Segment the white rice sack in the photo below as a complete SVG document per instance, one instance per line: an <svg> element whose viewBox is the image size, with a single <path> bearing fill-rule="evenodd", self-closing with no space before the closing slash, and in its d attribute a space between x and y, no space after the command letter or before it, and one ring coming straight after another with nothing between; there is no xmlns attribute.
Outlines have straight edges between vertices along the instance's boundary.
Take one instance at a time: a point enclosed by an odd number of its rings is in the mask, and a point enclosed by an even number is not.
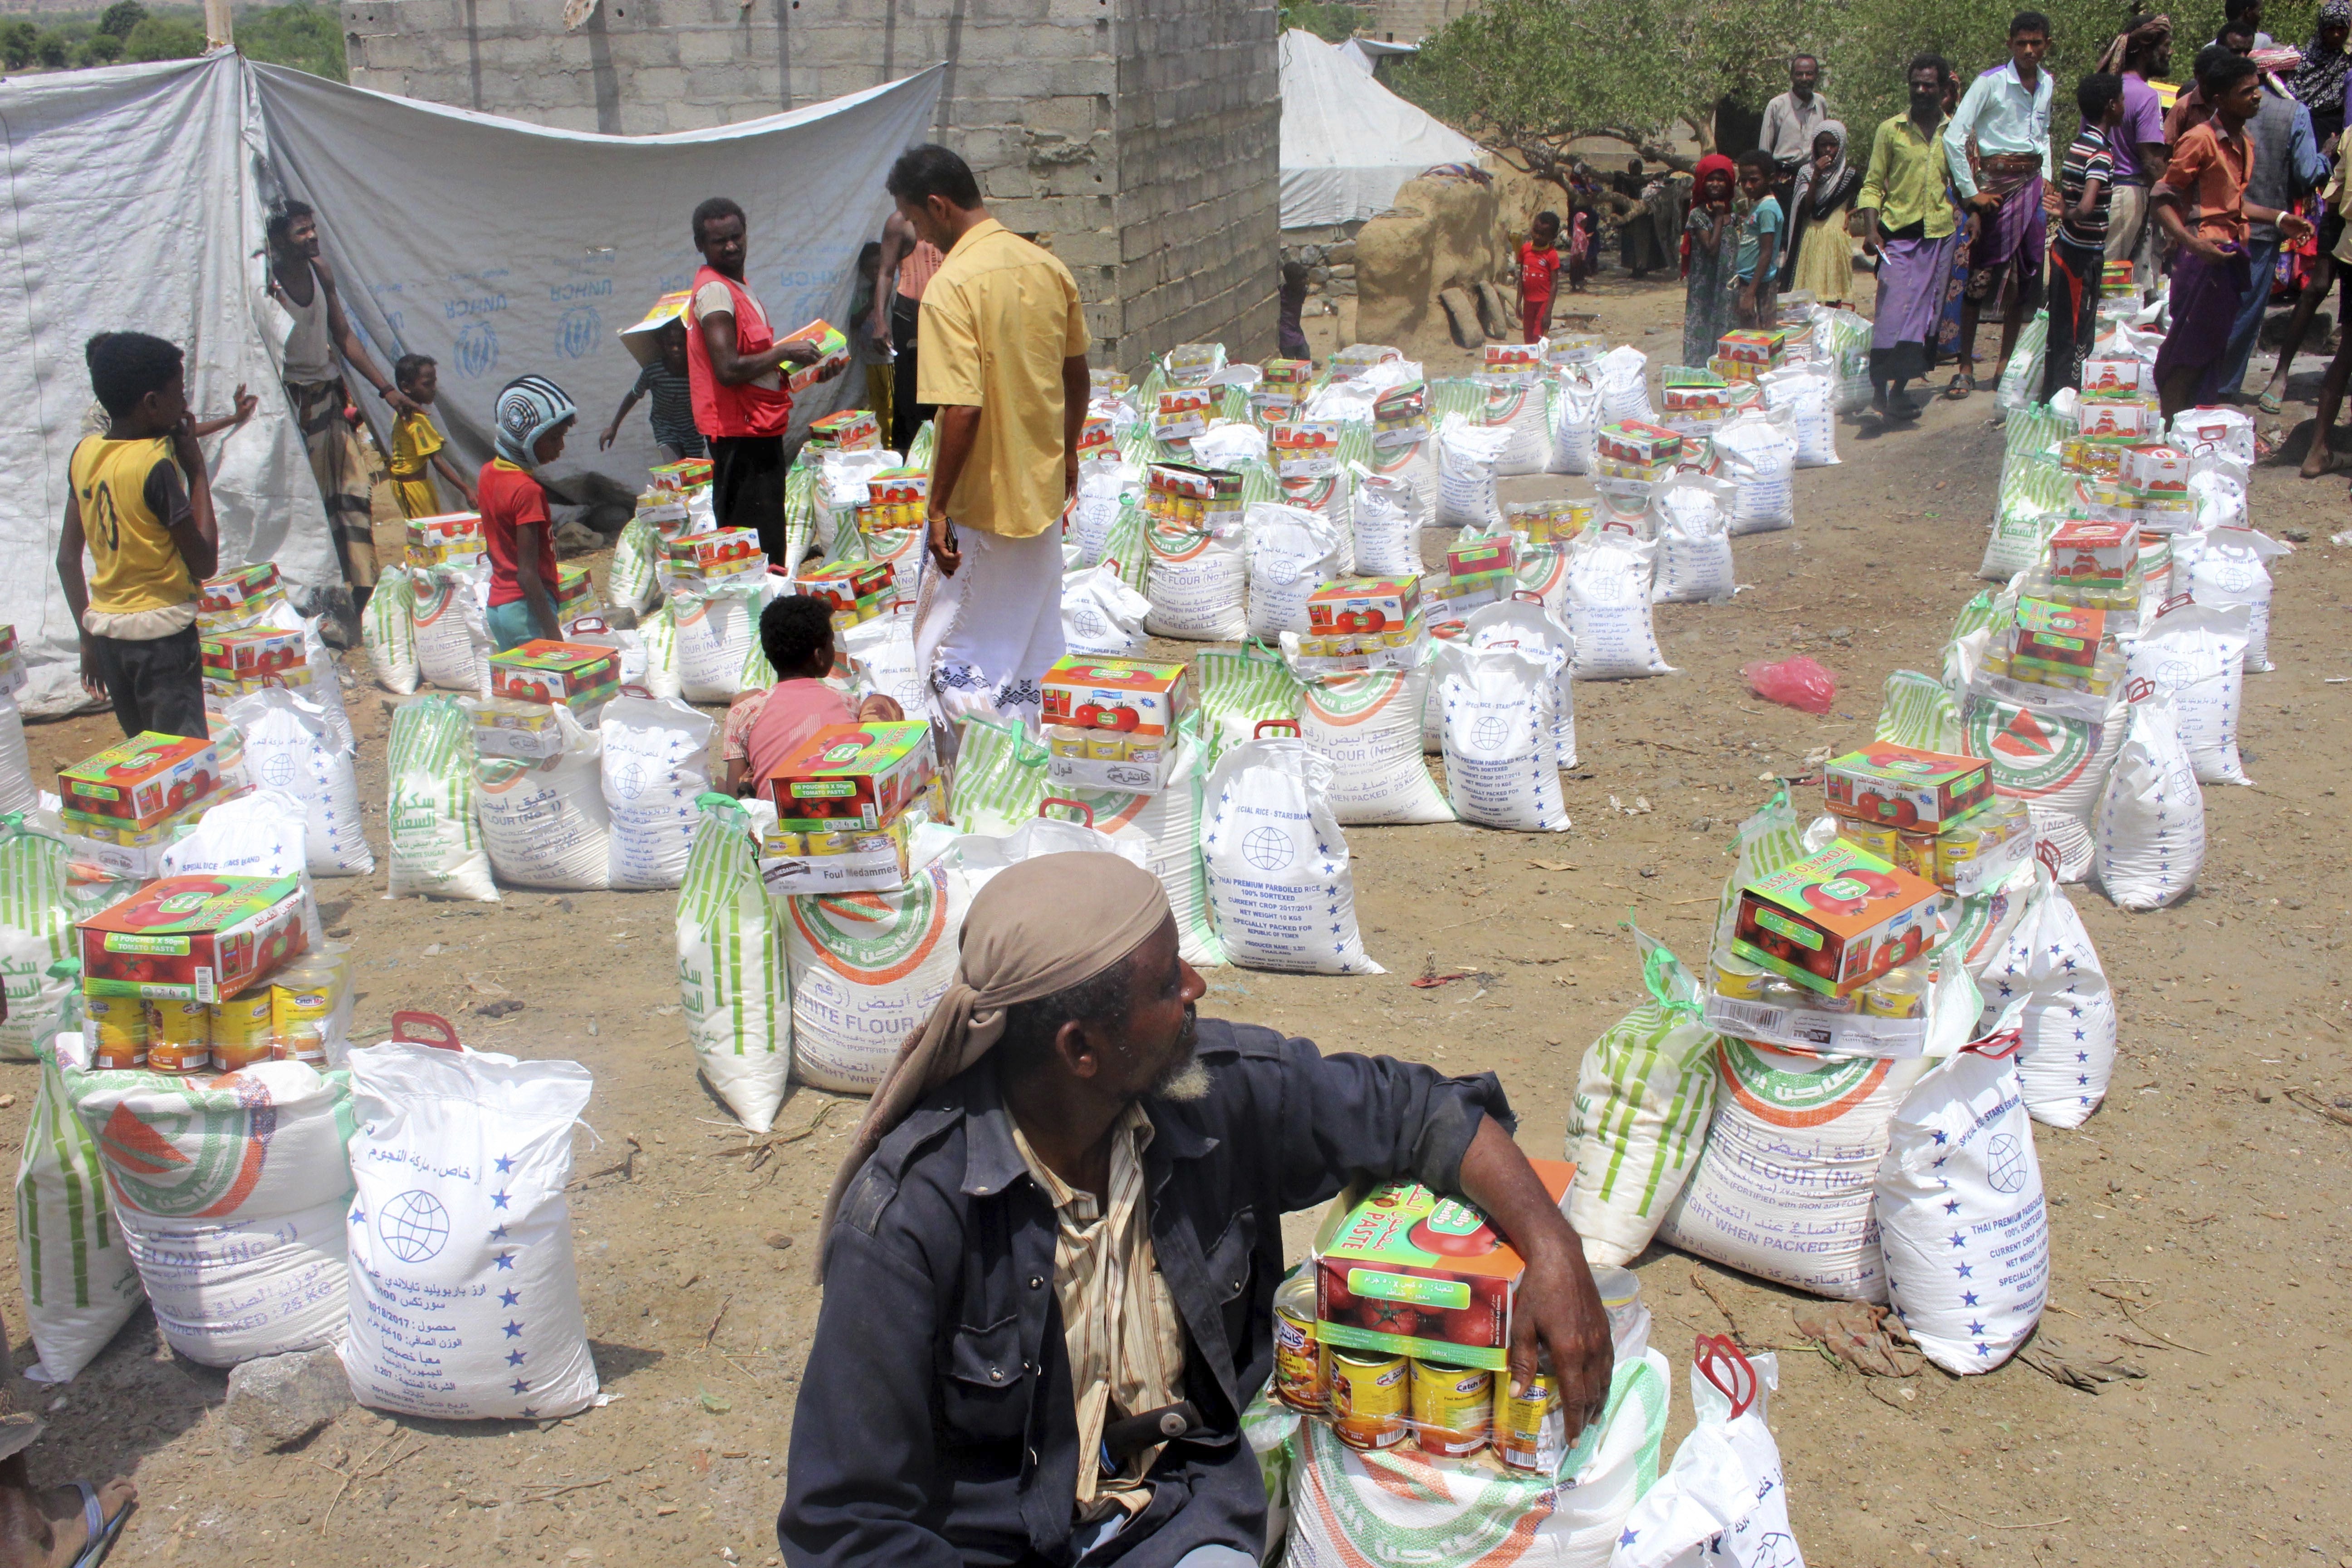
<svg viewBox="0 0 2352 1568"><path fill-rule="evenodd" d="M1163 788L1152 795L1072 789L1065 793L1090 807L1096 829L1121 839L1131 834L1143 840L1146 866L1163 884L1178 925L1181 957L1196 966L1223 965L1226 960L1210 912L1206 875L1200 847L1202 790L1206 771L1205 747L1194 734L1182 731Z"/></svg>
<svg viewBox="0 0 2352 1568"><path fill-rule="evenodd" d="M494 648L486 624L487 570L431 567L411 573L413 645L421 682L442 689L488 697L490 676L488 659Z"/></svg>
<svg viewBox="0 0 2352 1568"><path fill-rule="evenodd" d="M2206 850L2206 832L2202 795L2192 760L2179 734L2169 700L2159 690L2131 705L2126 739L2107 782L2095 826L2093 873L2109 898L2120 908L2134 910L2158 910L2177 901L2194 888Z"/></svg>
<svg viewBox="0 0 2352 1568"><path fill-rule="evenodd" d="M1568 603L1569 551L1557 543L1525 547L1515 573L1519 584L1514 595L1529 595L1551 616L1564 622Z"/></svg>
<svg viewBox="0 0 2352 1568"><path fill-rule="evenodd" d="M1735 486L1731 516L1731 532L1741 534L1794 527L1793 479L1798 446L1796 439L1774 419L1760 413L1749 413L1727 420L1714 437L1715 472Z"/></svg>
<svg viewBox="0 0 2352 1568"><path fill-rule="evenodd" d="M41 1048L39 1082L29 1110L16 1180L16 1255L27 1326L39 1360L24 1373L33 1383L68 1383L99 1354L145 1299L121 1228L116 1223L96 1140L72 1111L60 1063L86 1071L89 1058L81 1035L66 1031ZM11 1023L16 1023L17 998L11 996Z"/></svg>
<svg viewBox="0 0 2352 1568"><path fill-rule="evenodd" d="M1154 519L1146 531L1149 558L1145 592L1150 607L1145 625L1151 636L1188 641L1228 642L1244 640L1249 634L1246 608L1246 576L1244 530L1238 521L1213 526L1185 526Z"/></svg>
<svg viewBox="0 0 2352 1568"><path fill-rule="evenodd" d="M272 688L231 701L226 716L242 733L247 775L261 788L285 791L303 805L307 866L311 875L321 878L371 874L375 859L362 830L359 792L352 751L338 743L321 710L289 690Z"/></svg>
<svg viewBox="0 0 2352 1568"><path fill-rule="evenodd" d="M1651 597L1654 603L1728 602L1737 586L1727 513L1734 489L1727 482L1695 474L1681 474L1660 487L1653 503L1658 521L1658 551Z"/></svg>
<svg viewBox="0 0 2352 1568"><path fill-rule="evenodd" d="M766 597L761 587L703 595L684 590L672 595L669 604L675 631L680 694L690 702L726 703L740 693L746 659L758 648L758 622Z"/></svg>
<svg viewBox="0 0 2352 1568"><path fill-rule="evenodd" d="M1510 438L1496 458L1496 471L1499 477L1544 473L1551 452L1552 434L1544 386L1539 377L1476 377L1485 389L1486 400L1483 420L1487 428L1506 431Z"/></svg>
<svg viewBox="0 0 2352 1568"><path fill-rule="evenodd" d="M32 773L28 750L26 742L21 711L10 695L0 692L0 814L27 812L38 807L40 790Z"/></svg>
<svg viewBox="0 0 2352 1568"><path fill-rule="evenodd" d="M1201 466L1234 471L1266 459L1269 440L1266 432L1253 422L1224 420L1213 423L1207 431L1192 441L1192 458Z"/></svg>
<svg viewBox="0 0 2352 1568"><path fill-rule="evenodd" d="M775 907L761 880L749 819L740 805L707 802L680 889L675 929L681 1003L690 1039L704 1077L748 1131L769 1131L787 1088L791 1062L790 1012Z"/></svg>
<svg viewBox="0 0 2352 1568"><path fill-rule="evenodd" d="M1117 521L1128 488L1136 479L1135 469L1118 463L1093 463L1083 468L1067 522L1067 542L1076 544L1078 566L1091 566L1100 563L1113 525Z"/></svg>
<svg viewBox="0 0 2352 1568"><path fill-rule="evenodd" d="M1354 575L1375 577L1423 575L1426 569L1419 549L1419 534L1427 521L1427 510L1411 482L1360 471L1350 513Z"/></svg>
<svg viewBox="0 0 2352 1568"><path fill-rule="evenodd" d="M352 1053L352 1114L359 1126L349 1145L355 1194L348 1216L350 1335L340 1350L354 1398L372 1408L440 1419L544 1419L583 1412L597 1398L599 1383L580 1299L566 1186L572 1169L573 1131L592 1095L590 1072L573 1061L525 1061L502 1054L394 1041Z"/></svg>
<svg viewBox="0 0 2352 1568"><path fill-rule="evenodd" d="M1891 1305L1926 1356L1948 1372L1967 1376L1997 1369L2033 1332L2047 1300L2050 1281L2049 1234L2042 1184L2011 1037L2000 1035L1932 1066L1911 1089L1894 1119L1875 1182L1876 1209Z"/></svg>
<svg viewBox="0 0 2352 1568"><path fill-rule="evenodd" d="M1339 565L1344 573L1350 538L1354 475L1353 467L1342 465L1334 475L1313 478L1287 478L1277 479L1278 499L1286 505L1322 516L1336 530L1342 553Z"/></svg>
<svg viewBox="0 0 2352 1568"><path fill-rule="evenodd" d="M2256 433L2252 418L2238 408L2217 405L2183 408L2170 422L2168 444L2191 458L2191 474L2222 471L2215 458L2250 467L2257 458Z"/></svg>
<svg viewBox="0 0 2352 1568"><path fill-rule="evenodd" d="M1636 929L1648 996L1597 1038L1582 1058L1567 1125L1565 1155L1578 1167L1565 1206L1590 1263L1622 1266L1643 1251L1691 1173L1715 1112L1717 1037L1700 1020L1703 993L1670 951Z"/></svg>
<svg viewBox="0 0 2352 1568"><path fill-rule="evenodd" d="M1435 521L1438 526L1491 531L1501 526L1502 516L1496 490L1496 462L1511 438L1508 432L1484 427L1457 413L1445 416L1435 437L1439 452L1439 483Z"/></svg>
<svg viewBox="0 0 2352 1568"><path fill-rule="evenodd" d="M1375 431L1371 440L1368 473L1410 488L1418 517L1424 525L1434 520L1439 501L1440 483L1437 440L1424 424L1402 430Z"/></svg>
<svg viewBox="0 0 2352 1568"><path fill-rule="evenodd" d="M1553 474L1581 475L1592 473L1597 457L1597 436L1602 421L1601 415L1601 394L1599 385L1581 375L1569 374L1546 381L1549 442L1544 469Z"/></svg>
<svg viewBox="0 0 2352 1568"><path fill-rule="evenodd" d="M304 801L290 793L267 786L222 802L205 811L199 821L163 850L157 873L163 877L220 875L268 878L302 877L306 871L307 814ZM12 1022L16 1000L11 996Z"/></svg>
<svg viewBox="0 0 2352 1568"><path fill-rule="evenodd" d="M1646 541L1656 538L1657 514L1653 503L1656 494L1663 487L1663 482L1606 479L1594 481L1594 509L1590 531L1614 532L1633 539Z"/></svg>
<svg viewBox="0 0 2352 1568"><path fill-rule="evenodd" d="M1306 678L1298 729L1308 746L1330 765L1328 799L1335 820L1348 826L1452 821L1454 814L1428 773L1421 745L1421 719L1429 678L1425 668L1407 671L1389 669Z"/></svg>
<svg viewBox="0 0 2352 1568"><path fill-rule="evenodd" d="M2183 606L2158 617L2132 647L2126 656L2127 689L2139 691L2142 682L2169 703L2179 735L2200 783L2250 784L2237 746L2237 729L2241 713L2250 607L2242 604L2212 608L2200 604Z"/></svg>
<svg viewBox="0 0 2352 1568"><path fill-rule="evenodd" d="M362 616L362 642L375 679L382 689L403 696L415 692L420 682L415 621L415 578L406 568L395 565L384 568Z"/></svg>
<svg viewBox="0 0 2352 1568"><path fill-rule="evenodd" d="M356 752L356 737L343 702L339 667L321 633L322 616L303 616L289 603L274 605L257 626L303 633L306 662L310 675L310 688L299 695L312 705L327 726L334 744L345 753Z"/></svg>
<svg viewBox="0 0 2352 1568"><path fill-rule="evenodd" d="M1141 651L1149 638L1143 626L1150 608L1149 599L1128 586L1111 568L1098 565L1065 574L1061 600L1061 615L1066 642L1069 654L1088 657L1131 657ZM900 701L910 714L921 710ZM911 662L911 636L907 641Z"/></svg>
<svg viewBox="0 0 2352 1568"><path fill-rule="evenodd" d="M1717 1048L1719 1085L1715 1120L1695 1170L1657 1234L1671 1246L1817 1296L1884 1302L1887 1295L1872 1190L1895 1111L1927 1066L1922 1059L1822 1058L1784 1053L1727 1036Z"/></svg>
<svg viewBox="0 0 2352 1568"><path fill-rule="evenodd" d="M1999 959L1986 969L1981 984L1990 1012L2022 1032L2017 1068L2033 1120L2063 1127L2080 1126L2097 1109L2106 1091L2116 1058L2117 1023L2113 996L2097 952L2063 889L2054 884L2045 868L2037 868L2034 889Z"/></svg>
<svg viewBox="0 0 2352 1568"><path fill-rule="evenodd" d="M1673 673L1659 647L1652 620L1651 590L1656 545L1613 533L1588 534L1571 542L1569 571L1569 628L1574 637L1573 677L1577 679L1630 679Z"/></svg>
<svg viewBox="0 0 2352 1568"><path fill-rule="evenodd" d="M1286 631L1304 635L1308 629L1307 601L1315 591L1347 571L1349 540L1327 515L1282 503L1255 501L1246 509L1244 529L1247 552L1247 631L1252 637L1271 641Z"/></svg>
<svg viewBox="0 0 2352 1568"><path fill-rule="evenodd" d="M602 890L611 886L611 813L602 788L602 734L582 729L564 707L552 710L563 737L563 751L550 758L478 757L475 764L475 801L485 846L500 885L554 890Z"/></svg>
<svg viewBox="0 0 2352 1568"><path fill-rule="evenodd" d="M2188 482L2188 494L2193 508L2196 529L2200 532L2223 529L2242 529L2250 526L2245 486L2236 478L2225 473L2210 471L2192 474Z"/></svg>
<svg viewBox="0 0 2352 1568"><path fill-rule="evenodd" d="M1522 832L1565 831L1570 824L1562 795L1553 721L1554 696L1561 665L1560 655L1531 647L1466 646L1467 638L1439 645L1433 658L1448 798L1460 819L1483 826Z"/></svg>
<svg viewBox="0 0 2352 1568"><path fill-rule="evenodd" d="M709 752L714 721L675 700L623 696L607 703L598 727L602 749L601 787L611 816L609 885L623 889L677 888L684 875L697 819L696 799L709 788Z"/></svg>
<svg viewBox="0 0 2352 1568"><path fill-rule="evenodd" d="M1835 387L1826 367L1810 364L1768 371L1760 380L1767 407L1776 412L1785 410L1790 413L1796 442L1795 466L1801 468L1838 465L1835 446Z"/></svg>
<svg viewBox="0 0 2352 1568"><path fill-rule="evenodd" d="M1699 1340L1690 1383L1696 1422L1666 1469L1628 1511L1607 1562L1609 1568L1804 1568L1804 1556L1792 1533L1783 1464L1768 1415L1768 1396L1778 1390L1777 1356L1765 1352L1745 1356L1727 1338Z"/></svg>
<svg viewBox="0 0 2352 1568"><path fill-rule="evenodd" d="M2191 598L2200 606L2244 605L2249 613L2244 666L2247 674L2274 670L2267 647L2273 585L2266 560L2291 552L2292 545L2275 542L2255 530L2232 527L2204 532L2189 563L2187 583Z"/></svg>
<svg viewBox="0 0 2352 1568"><path fill-rule="evenodd" d="M1574 639L1558 616L1544 605L1517 597L1478 608L1465 621L1459 640L1475 648L1514 647L1541 655L1553 673L1549 683L1549 720L1557 766L1563 770L1575 768L1578 760L1570 671L1574 654ZM1442 717L1442 704L1432 701L1431 710Z"/></svg>
<svg viewBox="0 0 2352 1568"><path fill-rule="evenodd" d="M1646 356L1629 345L1620 345L1602 356L1595 371L1601 395L1600 423L1604 425L1631 420L1656 422L1646 380Z"/></svg>
<svg viewBox="0 0 2352 1568"><path fill-rule="evenodd" d="M1384 973L1365 953L1357 927L1347 842L1329 805L1333 765L1301 740L1271 737L1237 745L1225 752L1207 778L1202 842L1215 925L1230 962L1244 967L1316 973Z"/></svg>
<svg viewBox="0 0 2352 1568"><path fill-rule="evenodd" d="M814 1087L836 1092L871 1093L908 1037L919 1029L956 973L959 936L971 896L963 875L936 862L913 873L898 891L789 897L780 902L791 1005L793 1074Z"/></svg>
<svg viewBox="0 0 2352 1568"><path fill-rule="evenodd" d="M891 697L910 718L923 714L928 687L919 668L914 642L914 616L911 609L902 608L896 612L877 616L836 634L843 652L866 690ZM1066 586L1064 601L1066 626L1070 593ZM1133 613L1139 619L1141 613L1139 595Z"/></svg>
<svg viewBox="0 0 2352 1568"><path fill-rule="evenodd" d="M387 746L389 857L388 896L417 896L495 901L499 895L474 809L472 773L475 752L471 719L454 698L436 694L415 698L394 712Z"/></svg>

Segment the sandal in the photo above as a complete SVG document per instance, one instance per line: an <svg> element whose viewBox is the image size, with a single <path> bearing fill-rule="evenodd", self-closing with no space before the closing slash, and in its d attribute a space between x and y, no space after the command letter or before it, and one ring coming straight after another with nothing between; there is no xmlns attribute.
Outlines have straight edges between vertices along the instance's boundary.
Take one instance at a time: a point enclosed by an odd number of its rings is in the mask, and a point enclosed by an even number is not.
<svg viewBox="0 0 2352 1568"><path fill-rule="evenodd" d="M78 1480L72 1483L81 1494L86 1536L86 1544L72 1561L71 1568L97 1568L110 1553L136 1502L129 1502L110 1520L104 1516L96 1489L88 1482Z"/></svg>
<svg viewBox="0 0 2352 1568"><path fill-rule="evenodd" d="M1949 400L1958 400L1966 398L1977 390L1975 379L1971 374L1960 373L1955 374L1941 395Z"/></svg>
<svg viewBox="0 0 2352 1568"><path fill-rule="evenodd" d="M2282 400L2274 391L2267 389L2256 398L2256 405L2263 413L2275 416L2283 413Z"/></svg>

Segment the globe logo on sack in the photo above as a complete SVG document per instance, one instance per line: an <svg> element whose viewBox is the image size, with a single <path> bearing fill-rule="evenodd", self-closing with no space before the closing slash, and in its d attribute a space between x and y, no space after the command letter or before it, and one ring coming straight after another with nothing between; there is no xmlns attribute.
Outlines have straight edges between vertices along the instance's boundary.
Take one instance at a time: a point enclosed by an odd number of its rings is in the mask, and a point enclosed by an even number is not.
<svg viewBox="0 0 2352 1568"><path fill-rule="evenodd" d="M594 308L583 305L566 310L559 319L555 331L554 351L561 357L571 359L583 358L595 352L602 341L601 317Z"/></svg>
<svg viewBox="0 0 2352 1568"><path fill-rule="evenodd" d="M1259 826L1244 835L1241 847L1244 858L1258 870L1270 873L1288 867L1296 858L1296 847L1290 837L1282 829L1270 826Z"/></svg>
<svg viewBox="0 0 2352 1568"><path fill-rule="evenodd" d="M378 1210L376 1220L378 1233L387 1249L402 1262L412 1265L430 1260L444 1249L449 1237L449 1218L445 1205L432 1194L417 1188L396 1194Z"/></svg>
<svg viewBox="0 0 2352 1568"><path fill-rule="evenodd" d="M462 328L456 338L454 363L459 374L470 378L478 378L491 373L499 362L499 344L495 330L488 322L475 322Z"/></svg>
<svg viewBox="0 0 2352 1568"><path fill-rule="evenodd" d="M2013 1134L2003 1132L1994 1136L1989 1142L1987 1153L1989 1181L1995 1190L2006 1194L2018 1192L2023 1187L2027 1175L2025 1156L2020 1142Z"/></svg>

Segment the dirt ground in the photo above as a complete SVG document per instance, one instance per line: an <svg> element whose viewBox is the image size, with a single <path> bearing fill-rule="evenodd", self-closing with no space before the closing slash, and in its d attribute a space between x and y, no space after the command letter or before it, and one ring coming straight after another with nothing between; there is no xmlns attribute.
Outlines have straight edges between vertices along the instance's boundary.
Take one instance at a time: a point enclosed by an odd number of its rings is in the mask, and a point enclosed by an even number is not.
<svg viewBox="0 0 2352 1568"><path fill-rule="evenodd" d="M1865 1381L1806 1350L1790 1321L1795 1295L1659 1248L1637 1265L1658 1343L1678 1365L1668 1454L1690 1424L1684 1370L1692 1335L1725 1331L1782 1354L1773 1408L1798 1539L1817 1565L1937 1562L2012 1568L2119 1561L2352 1568L2352 1495L2337 1381L2352 1381L2347 1166L2352 1129L2314 1109L2352 1104L2341 844L2352 671L2352 553L2326 542L2347 521L2343 480L2305 483L2274 464L2255 478L2257 525L2309 542L2278 567L2271 674L2250 678L2241 736L2256 787L2207 789L2210 850L2199 892L2174 910L2132 917L2075 891L2119 1001L2122 1050L2106 1106L2080 1131L2036 1129L2051 1203L2055 1281L2046 1331L2146 1368L2146 1380L2080 1394L2016 1363L1985 1377ZM772 1562L798 1376L819 1300L807 1280L817 1205L860 1102L796 1088L761 1164L698 1077L678 1015L669 894L512 894L488 906L386 901L381 874L320 886L327 924L356 946L362 994L354 1039L380 1040L395 1007L446 1013L477 1047L584 1062L597 1077L573 1205L582 1294L610 1405L560 1423L433 1424L351 1410L299 1452L237 1458L217 1420L226 1375L173 1358L143 1311L54 1403L33 1469L45 1481L129 1472L143 1495L113 1562L204 1564ZM1580 1052L1639 993L1626 914L1698 962L1731 828L1809 753L1865 741L1889 670L1931 669L1980 557L2000 453L1983 395L1881 438L1853 423L1840 430L1841 467L1801 475L1797 529L1738 542L1740 593L1730 605L1661 605L1657 624L1675 676L1575 688L1580 764L1567 784L1573 830L1538 840L1455 826L1351 829L1360 920L1382 978L1313 979L1218 970L1205 1008L1357 1048L1501 1074L1530 1154L1558 1158ZM1591 299L1609 336L1673 358L1682 293L1608 278ZM1833 713L1818 719L1752 698L1739 666L1804 650L1845 683ZM366 689L352 697L372 837L382 847L384 708ZM36 770L79 759L111 738L111 721L87 716L30 731ZM3 1066L0 1142L18 1147L36 1073ZM9 1246L0 1251L17 1365L32 1361ZM1480 977L1424 991L1407 984L1430 963ZM1563 492L1582 480L1506 480L1507 500ZM524 1008L491 1022L470 1009L510 997Z"/></svg>

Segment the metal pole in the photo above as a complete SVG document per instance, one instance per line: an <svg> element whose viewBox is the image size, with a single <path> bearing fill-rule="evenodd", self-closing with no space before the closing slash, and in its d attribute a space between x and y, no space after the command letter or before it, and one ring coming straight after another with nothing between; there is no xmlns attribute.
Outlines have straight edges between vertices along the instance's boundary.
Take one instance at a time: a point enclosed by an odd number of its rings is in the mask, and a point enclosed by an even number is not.
<svg viewBox="0 0 2352 1568"><path fill-rule="evenodd" d="M232 17L228 0L204 0L204 11L207 49L234 47Z"/></svg>

